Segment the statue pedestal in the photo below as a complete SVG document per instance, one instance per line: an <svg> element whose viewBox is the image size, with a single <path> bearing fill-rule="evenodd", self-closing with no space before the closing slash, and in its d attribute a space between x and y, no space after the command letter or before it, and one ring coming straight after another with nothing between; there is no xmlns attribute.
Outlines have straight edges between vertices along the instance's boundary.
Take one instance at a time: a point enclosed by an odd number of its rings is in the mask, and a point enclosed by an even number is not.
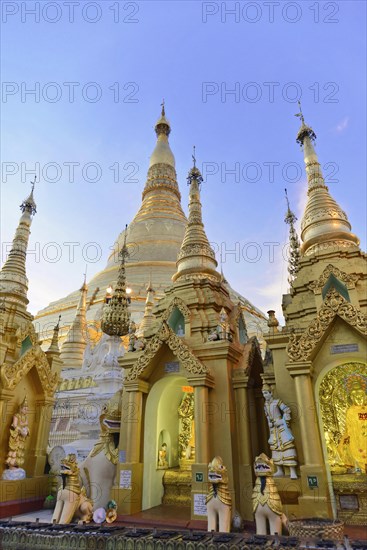
<svg viewBox="0 0 367 550"><path fill-rule="evenodd" d="M14 469L10 469L4 470L4 471L2 475L2 480L11 481L21 480L26 478L26 473L24 469L20 468L16 468Z"/></svg>
<svg viewBox="0 0 367 550"><path fill-rule="evenodd" d="M49 493L50 483L50 477L46 475L29 478L14 480L0 480L0 519L3 518L26 513L36 511L42 509L45 498Z"/></svg>
<svg viewBox="0 0 367 550"><path fill-rule="evenodd" d="M191 469L188 468L184 470L177 468L175 469L170 469L166 471L163 477L164 495L163 494L162 504L191 507L191 484L192 478Z"/></svg>

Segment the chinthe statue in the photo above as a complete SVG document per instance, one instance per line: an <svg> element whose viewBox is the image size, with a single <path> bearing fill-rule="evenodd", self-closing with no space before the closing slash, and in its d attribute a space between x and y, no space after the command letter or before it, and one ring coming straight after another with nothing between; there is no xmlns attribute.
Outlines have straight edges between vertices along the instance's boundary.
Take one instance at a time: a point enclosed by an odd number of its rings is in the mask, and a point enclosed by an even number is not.
<svg viewBox="0 0 367 550"><path fill-rule="evenodd" d="M207 531L211 531L230 532L232 499L228 487L228 474L227 469L224 465L221 457L217 456L208 464L208 472L209 490L206 499L208 523Z"/></svg>
<svg viewBox="0 0 367 550"><path fill-rule="evenodd" d="M85 487L81 486L78 463L75 454L68 454L61 462L61 467L60 474L62 478L62 485L58 491L56 505L52 519L53 523L67 524L72 522L73 518L79 519L80 523L86 522L87 523L91 521L93 514L93 501L87 497Z"/></svg>
<svg viewBox="0 0 367 550"><path fill-rule="evenodd" d="M2 479L11 480L17 480L26 478L26 471L21 467L24 463L25 448L26 440L30 434L28 424L28 405L26 396L21 404L20 404L18 412L14 414L10 428L9 447L8 455L5 462L8 469L3 472Z"/></svg>
<svg viewBox="0 0 367 550"><path fill-rule="evenodd" d="M273 479L275 468L273 460L269 458L263 453L255 458L254 468L256 480L252 495L253 509L256 525L256 535L267 535L267 521L269 522L270 534L273 535L277 533L281 535L282 529L282 523L286 523L286 518L283 513L281 500L277 488Z"/></svg>
<svg viewBox="0 0 367 550"><path fill-rule="evenodd" d="M297 479L296 467L297 465L297 454L294 442L294 437L289 427L291 416L291 409L279 399L274 398L269 384L264 384L262 390L263 395L265 400L265 404L264 408L270 432L270 436L268 441L272 454L273 461L277 468L274 477L284 476L284 466L290 467L290 479Z"/></svg>

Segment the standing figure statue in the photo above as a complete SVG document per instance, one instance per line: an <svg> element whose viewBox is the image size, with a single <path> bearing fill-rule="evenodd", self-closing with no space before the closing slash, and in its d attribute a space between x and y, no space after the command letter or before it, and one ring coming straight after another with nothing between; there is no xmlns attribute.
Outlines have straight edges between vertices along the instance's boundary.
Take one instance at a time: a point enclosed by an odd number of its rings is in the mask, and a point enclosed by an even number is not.
<svg viewBox="0 0 367 550"><path fill-rule="evenodd" d="M340 445L340 449L344 456L344 462L353 468L353 472L358 474L366 472L367 464L367 403L366 384L363 378L355 376L350 378L348 382L348 387L351 404L347 409L346 416L345 432L342 437Z"/></svg>
<svg viewBox="0 0 367 550"><path fill-rule="evenodd" d="M159 450L158 455L158 468L161 469L167 469L168 467L167 454L167 445L166 443L162 443L161 449Z"/></svg>
<svg viewBox="0 0 367 550"><path fill-rule="evenodd" d="M21 404L20 404L18 412L14 414L10 428L9 449L7 458L5 462L8 468L3 474L3 479L24 479L26 476L25 472L21 467L24 463L25 445L27 437L30 435L28 424L28 405L26 396Z"/></svg>
<svg viewBox="0 0 367 550"><path fill-rule="evenodd" d="M284 476L284 466L290 467L290 475L291 479L297 479L296 467L297 465L297 454L294 442L294 437L289 427L291 416L291 409L279 399L274 398L269 384L263 384L262 392L265 400L265 404L264 408L269 427L270 435L268 442L270 446L273 461L277 468L274 477Z"/></svg>

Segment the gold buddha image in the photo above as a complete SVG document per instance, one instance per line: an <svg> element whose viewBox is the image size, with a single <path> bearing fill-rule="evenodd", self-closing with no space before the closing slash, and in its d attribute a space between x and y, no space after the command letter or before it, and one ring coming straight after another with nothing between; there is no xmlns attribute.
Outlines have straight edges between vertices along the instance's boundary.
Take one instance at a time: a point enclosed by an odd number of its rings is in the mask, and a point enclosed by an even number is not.
<svg viewBox="0 0 367 550"><path fill-rule="evenodd" d="M350 398L352 403L348 408L346 413L345 432L341 440L341 446L343 458L345 463L352 466L356 473L366 472L367 460L367 405L366 384L362 377L351 377L347 382Z"/></svg>
<svg viewBox="0 0 367 550"><path fill-rule="evenodd" d="M366 391L367 385L366 366L352 363L331 370L324 379L320 388L320 401L324 427L324 434L329 466L333 474L355 473L353 474L367 473L367 396Z"/></svg>

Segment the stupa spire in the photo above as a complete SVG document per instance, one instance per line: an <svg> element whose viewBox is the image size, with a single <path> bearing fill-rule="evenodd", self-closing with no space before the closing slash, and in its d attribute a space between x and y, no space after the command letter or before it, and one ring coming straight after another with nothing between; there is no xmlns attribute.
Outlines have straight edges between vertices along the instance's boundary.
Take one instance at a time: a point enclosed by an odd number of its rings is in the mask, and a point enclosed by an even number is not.
<svg viewBox="0 0 367 550"><path fill-rule="evenodd" d="M168 137L171 131L171 127L169 122L166 117L165 110L165 104L163 99L161 106L161 115L157 122L156 121L155 130L157 137L157 142L154 150L151 156L150 161L149 167L150 167L156 164L167 164L175 168L175 159L170 147L168 140Z"/></svg>
<svg viewBox="0 0 367 550"><path fill-rule="evenodd" d="M299 270L300 248L300 242L294 225L297 220L297 218L293 212L290 208L290 205L287 192L287 189L285 189L285 194L287 205L287 210L284 222L289 225L289 242L290 246L288 262L288 270L289 274L288 279L289 284L292 286L295 277Z"/></svg>
<svg viewBox="0 0 367 550"><path fill-rule="evenodd" d="M49 347L46 352L45 352L51 367L54 358L59 358L60 354L60 351L58 343L59 337L59 331L60 325L61 315L59 315L57 324L55 326L53 330L53 334L50 346Z"/></svg>
<svg viewBox="0 0 367 550"><path fill-rule="evenodd" d="M295 115L300 118L301 124L296 140L303 148L308 184L308 199L301 225L301 238L303 242L301 248L302 253L310 254L322 247L333 246L359 246L359 238L351 232L351 226L345 213L331 196L325 183L319 161L314 146L316 135L313 129L306 124L299 101L300 112Z"/></svg>
<svg viewBox="0 0 367 550"><path fill-rule="evenodd" d="M63 362L65 368L81 368L83 361L83 357L87 342L86 308L86 300L88 288L86 282L86 276L84 276L83 284L80 290L80 297L75 316L67 334L66 338L61 347L61 353L60 357Z"/></svg>
<svg viewBox="0 0 367 550"><path fill-rule="evenodd" d="M203 180L202 176L196 165L195 149L194 147L193 162L193 166L189 172L187 180L190 187L189 196L189 216L184 238L177 260L177 271L172 278L174 282L180 279L193 279L208 278L220 281L222 277L216 270L218 264L215 258L215 254L208 241L202 220L202 208L200 200L200 186Z"/></svg>
<svg viewBox="0 0 367 550"><path fill-rule="evenodd" d="M155 318L153 314L154 300L154 296L155 292L152 284L151 277L150 273L150 278L146 290L147 293L146 297L144 315L139 327L138 336L143 336L146 331L153 326L155 322Z"/></svg>
<svg viewBox="0 0 367 550"><path fill-rule="evenodd" d="M36 205L33 194L36 181L36 176L33 182L31 182L32 188L29 196L24 200L20 206L22 213L19 221L8 257L0 273L0 297L6 295L8 302L17 304L17 306L21 305L25 308L29 302L27 297L28 285L28 280L26 274L26 257L30 233L30 229L33 217L36 212Z"/></svg>
<svg viewBox="0 0 367 550"><path fill-rule="evenodd" d="M126 243L127 229L126 225L123 247L119 253L119 256L121 261L118 274L116 286L112 296L108 303L104 307L102 315L101 324L102 331L107 335L120 337L128 334L130 321L130 314L128 308L128 299L126 291L126 282L125 265L126 259L129 255Z"/></svg>

